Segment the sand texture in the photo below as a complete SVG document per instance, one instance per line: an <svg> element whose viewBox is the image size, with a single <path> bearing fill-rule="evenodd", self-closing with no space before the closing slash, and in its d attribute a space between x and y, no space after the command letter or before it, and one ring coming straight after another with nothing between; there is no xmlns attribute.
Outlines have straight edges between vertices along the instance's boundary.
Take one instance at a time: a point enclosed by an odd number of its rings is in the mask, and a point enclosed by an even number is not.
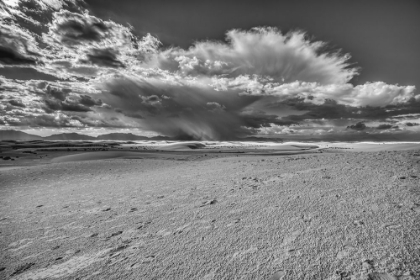
<svg viewBox="0 0 420 280"><path fill-rule="evenodd" d="M246 150L238 145L194 144L163 143L143 145L124 145L106 150L48 151L30 150L38 154L23 153L21 149L5 150L2 156L22 154L12 163L6 159L0 168L0 279L200 279L205 280L228 279L395 279L401 280L420 279L420 147L415 145L398 146L387 148L329 145L289 146L285 148L276 144L266 151L256 145Z"/></svg>

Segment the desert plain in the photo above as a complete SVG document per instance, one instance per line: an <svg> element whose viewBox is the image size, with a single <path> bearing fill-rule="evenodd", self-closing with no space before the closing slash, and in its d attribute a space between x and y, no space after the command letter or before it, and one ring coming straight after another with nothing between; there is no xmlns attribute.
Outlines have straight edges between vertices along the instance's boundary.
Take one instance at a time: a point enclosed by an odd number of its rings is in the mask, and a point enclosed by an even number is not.
<svg viewBox="0 0 420 280"><path fill-rule="evenodd" d="M195 142L142 141L128 142L2 141L0 147L0 279L194 279L208 280L227 279L395 279L399 280L420 279L420 143L346 143Z"/></svg>

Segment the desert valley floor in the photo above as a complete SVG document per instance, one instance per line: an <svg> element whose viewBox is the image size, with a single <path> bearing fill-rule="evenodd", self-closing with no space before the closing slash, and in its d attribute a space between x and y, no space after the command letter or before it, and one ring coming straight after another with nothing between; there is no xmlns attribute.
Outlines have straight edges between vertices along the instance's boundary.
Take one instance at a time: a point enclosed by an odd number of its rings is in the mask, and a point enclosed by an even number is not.
<svg viewBox="0 0 420 280"><path fill-rule="evenodd" d="M265 279L269 280L286 279L420 279L420 144L352 144L346 143L306 145L293 143L264 146L256 143L252 145L205 143L135 143L112 145L69 145L65 147L36 143L3 142L0 167L0 279L7 279Z"/></svg>

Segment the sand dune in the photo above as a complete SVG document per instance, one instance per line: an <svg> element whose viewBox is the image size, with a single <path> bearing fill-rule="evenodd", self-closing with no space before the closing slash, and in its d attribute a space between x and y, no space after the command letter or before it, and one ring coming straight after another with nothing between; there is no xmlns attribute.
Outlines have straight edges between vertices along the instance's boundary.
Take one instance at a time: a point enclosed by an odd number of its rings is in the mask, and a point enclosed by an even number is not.
<svg viewBox="0 0 420 280"><path fill-rule="evenodd" d="M207 146L203 143L199 142L183 142L179 143L175 143L159 146L159 150L163 150L182 151L194 149L202 149L206 147Z"/></svg>
<svg viewBox="0 0 420 280"><path fill-rule="evenodd" d="M289 143L285 143L283 144L276 144L268 146L271 149L273 149L281 151L295 151L310 150L319 148L319 146L315 145L307 144Z"/></svg>
<svg viewBox="0 0 420 280"><path fill-rule="evenodd" d="M57 163L61 162L80 161L101 160L117 158L142 158L141 154L137 153L138 152L122 151L100 151L96 152L88 152L76 154L61 156L52 159L51 162Z"/></svg>

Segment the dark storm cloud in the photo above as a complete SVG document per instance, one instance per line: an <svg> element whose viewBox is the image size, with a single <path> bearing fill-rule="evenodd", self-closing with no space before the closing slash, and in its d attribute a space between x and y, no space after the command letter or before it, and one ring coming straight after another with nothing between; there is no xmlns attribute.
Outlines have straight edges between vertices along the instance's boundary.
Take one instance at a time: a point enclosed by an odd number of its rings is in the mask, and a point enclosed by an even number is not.
<svg viewBox="0 0 420 280"><path fill-rule="evenodd" d="M90 108L79 103L78 100L67 100L61 103L61 110L64 111L83 112L87 112L91 110Z"/></svg>
<svg viewBox="0 0 420 280"><path fill-rule="evenodd" d="M63 10L56 15L57 18L52 27L52 31L57 34L61 41L65 44L73 45L85 41L99 41L105 38L110 35L110 27L105 23L101 20L95 17L88 17L84 15Z"/></svg>
<svg viewBox="0 0 420 280"><path fill-rule="evenodd" d="M381 124L377 126L376 129L383 130L385 129L398 128L397 126L393 126L392 124Z"/></svg>
<svg viewBox="0 0 420 280"><path fill-rule="evenodd" d="M242 109L251 104L260 97L242 97L238 94L219 92L208 86L198 83L188 83L181 81L174 83L155 78L147 79L140 79L136 77L117 77L106 82L106 88L101 99L112 107L119 108L126 116L141 114L139 121L143 127L168 135L184 138L207 139L232 139L240 135L245 135L250 132L241 126L258 126L264 120L259 115L260 122L252 120L252 116L242 116ZM222 110L214 111L215 107L226 108Z"/></svg>
<svg viewBox="0 0 420 280"><path fill-rule="evenodd" d="M40 85L41 88L45 86L45 93L49 96L60 101L64 101L71 91L70 89L66 88L60 88L49 85L50 84L46 85L44 82L44 85Z"/></svg>
<svg viewBox="0 0 420 280"><path fill-rule="evenodd" d="M347 126L348 129L356 130L361 131L366 129L367 127L363 122L359 122L353 125Z"/></svg>
<svg viewBox="0 0 420 280"><path fill-rule="evenodd" d="M83 105L87 107L97 106L101 106L102 105L102 101L100 100L96 100L91 97L92 96L86 95L80 95L80 97L79 102Z"/></svg>
<svg viewBox="0 0 420 280"><path fill-rule="evenodd" d="M380 120L404 114L410 114L419 112L420 101L413 98L408 101L409 102L394 105L390 105L383 107L363 106L359 107L340 104L337 101L329 99L325 100L323 104L315 104L307 102L302 98L292 98L280 103L283 105L287 105L299 111L306 111L304 114L287 116L288 118L297 121L303 121L309 119L313 120L326 119L350 119L373 120ZM268 107L271 108L277 106L276 104L272 104Z"/></svg>
<svg viewBox="0 0 420 280"><path fill-rule="evenodd" d="M9 103L10 104L14 106L23 108L27 107L21 102L23 101L15 100L10 100Z"/></svg>
<svg viewBox="0 0 420 280"><path fill-rule="evenodd" d="M37 44L33 37L27 31L18 29L16 26L5 23L7 22L0 21L0 64L13 65L32 65L36 63L39 55L36 51L37 49L36 44Z"/></svg>
<svg viewBox="0 0 420 280"><path fill-rule="evenodd" d="M93 49L89 51L86 55L87 59L81 59L80 62L85 63L95 64L96 65L106 67L111 67L115 68L124 67L124 64L120 61L118 59L118 51L115 50L110 48L105 48L107 49Z"/></svg>
<svg viewBox="0 0 420 280"><path fill-rule="evenodd" d="M28 58L18 53L10 48L0 46L0 62L5 64L14 65L27 64L25 65L31 64L35 64L36 62L33 58ZM1 37L3 35L1 34L0 34Z"/></svg>
<svg viewBox="0 0 420 280"><path fill-rule="evenodd" d="M0 68L0 75L2 75L6 78L10 79L27 80L38 80L51 81L55 81L59 80L59 78L52 75L43 73L34 68L18 66L19 67L12 66L8 66L6 67Z"/></svg>
<svg viewBox="0 0 420 280"><path fill-rule="evenodd" d="M45 102L46 108L46 112L59 111L81 112L87 112L92 110L90 108L79 103L78 100L71 100L73 99L63 101L63 102L56 100L46 99Z"/></svg>
<svg viewBox="0 0 420 280"><path fill-rule="evenodd" d="M207 105L207 110L213 112L213 113L222 112L226 109L224 106L216 102L207 102L206 107Z"/></svg>
<svg viewBox="0 0 420 280"><path fill-rule="evenodd" d="M69 89L59 89L48 86L47 88L46 95L44 98L45 108L47 112L58 111L84 112L92 111L91 107L98 106L102 105L102 101L93 99L91 96L86 95L74 94L70 95Z"/></svg>
<svg viewBox="0 0 420 280"><path fill-rule="evenodd" d="M274 114L268 114L263 111L247 111L245 110L241 115L243 119L244 124L243 125L247 127L256 129L265 127L269 127L272 125L289 126L295 124L299 123L298 122L285 118L280 118L276 115Z"/></svg>
<svg viewBox="0 0 420 280"><path fill-rule="evenodd" d="M120 110L116 112L122 113L125 116L136 119L144 119L144 118L141 113L137 112L124 112ZM117 117L113 117L111 118L115 118Z"/></svg>

